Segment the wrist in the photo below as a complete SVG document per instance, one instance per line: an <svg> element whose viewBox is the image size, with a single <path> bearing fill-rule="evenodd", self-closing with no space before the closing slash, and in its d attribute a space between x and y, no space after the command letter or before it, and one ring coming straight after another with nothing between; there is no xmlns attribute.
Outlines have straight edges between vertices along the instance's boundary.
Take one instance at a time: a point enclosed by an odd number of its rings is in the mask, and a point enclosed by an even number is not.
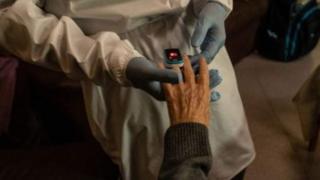
<svg viewBox="0 0 320 180"><path fill-rule="evenodd" d="M207 4L208 3L209 4L213 4L217 6L215 7L219 10L217 11L221 11L223 15L224 19L226 19L230 13L233 7L233 1L227 0L226 4L223 0L223 2L219 0L208 0Z"/></svg>
<svg viewBox="0 0 320 180"><path fill-rule="evenodd" d="M209 122L208 118L184 118L186 119L177 120L179 119L173 120L171 122L171 127L172 127L183 124L200 124L206 127L209 127Z"/></svg>
<svg viewBox="0 0 320 180"><path fill-rule="evenodd" d="M113 51L109 61L105 62L106 63L106 67L108 67L111 78L119 84L123 86L129 86L132 84L127 75L127 69L128 65L132 60L142 56L133 48L129 41L122 41L115 47ZM125 51L122 50L126 49L125 50Z"/></svg>
<svg viewBox="0 0 320 180"><path fill-rule="evenodd" d="M165 156L164 154L165 159L175 160L179 161L187 159L191 157L202 156L206 156L211 155L208 132L208 128L201 124L195 123L184 123L171 127L167 131L165 137Z"/></svg>

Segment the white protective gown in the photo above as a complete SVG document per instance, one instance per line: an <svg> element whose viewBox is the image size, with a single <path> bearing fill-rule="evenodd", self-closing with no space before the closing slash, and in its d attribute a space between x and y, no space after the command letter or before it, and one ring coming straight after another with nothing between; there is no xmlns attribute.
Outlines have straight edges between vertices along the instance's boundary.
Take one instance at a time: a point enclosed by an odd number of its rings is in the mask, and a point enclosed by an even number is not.
<svg viewBox="0 0 320 180"><path fill-rule="evenodd" d="M142 180L156 180L163 157L163 140L165 132L169 125L169 119L165 102L159 102L141 90L130 87L130 83L125 75L125 67L133 57L144 56L154 62L162 61L164 48L179 48L183 53L194 54L190 41L196 19L196 15L207 1L205 0L50 0L42 1L40 6L38 0L18 0L11 7L0 11L0 46L26 61L53 69L63 71L67 76L81 80L89 122L93 133L106 152L120 168L123 179ZM211 146L213 155L213 166L209 179L228 180L234 176L249 165L254 158L255 154L238 90L233 68L225 48L222 48L209 68L218 69L223 79L217 90L222 94L222 98L217 102L211 104L212 115L209 129ZM232 0L216 0L230 11L232 7Z"/></svg>

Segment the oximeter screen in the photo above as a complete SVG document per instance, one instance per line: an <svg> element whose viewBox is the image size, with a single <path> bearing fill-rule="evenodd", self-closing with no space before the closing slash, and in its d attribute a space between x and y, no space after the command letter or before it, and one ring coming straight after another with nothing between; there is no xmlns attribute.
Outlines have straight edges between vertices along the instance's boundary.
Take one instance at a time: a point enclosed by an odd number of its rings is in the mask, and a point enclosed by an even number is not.
<svg viewBox="0 0 320 180"><path fill-rule="evenodd" d="M167 59L167 60L172 61L178 61L182 60L182 59L179 49L166 49L165 52Z"/></svg>

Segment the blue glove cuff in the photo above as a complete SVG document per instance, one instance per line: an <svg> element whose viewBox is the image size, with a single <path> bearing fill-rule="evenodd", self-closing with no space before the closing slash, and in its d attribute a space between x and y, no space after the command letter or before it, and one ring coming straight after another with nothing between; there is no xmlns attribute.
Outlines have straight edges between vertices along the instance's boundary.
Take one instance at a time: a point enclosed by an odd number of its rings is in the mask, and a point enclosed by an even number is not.
<svg viewBox="0 0 320 180"><path fill-rule="evenodd" d="M227 18L231 11L233 7L233 1L229 2L231 3L227 5L222 3L223 2L221 2L217 0L208 0L208 3L215 3L219 4L224 8L226 13L225 18Z"/></svg>

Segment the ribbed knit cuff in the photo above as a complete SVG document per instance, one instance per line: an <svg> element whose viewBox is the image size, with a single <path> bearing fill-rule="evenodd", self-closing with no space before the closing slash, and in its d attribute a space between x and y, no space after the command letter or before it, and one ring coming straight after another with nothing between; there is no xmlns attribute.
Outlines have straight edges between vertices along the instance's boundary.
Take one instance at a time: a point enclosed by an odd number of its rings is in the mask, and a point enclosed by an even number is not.
<svg viewBox="0 0 320 180"><path fill-rule="evenodd" d="M169 128L166 133L165 138L165 150L164 159L176 160L179 161L187 159L191 157L202 156L211 156L211 152L209 142L208 132L208 128L202 124L196 123L185 123L181 124L175 125Z"/></svg>

